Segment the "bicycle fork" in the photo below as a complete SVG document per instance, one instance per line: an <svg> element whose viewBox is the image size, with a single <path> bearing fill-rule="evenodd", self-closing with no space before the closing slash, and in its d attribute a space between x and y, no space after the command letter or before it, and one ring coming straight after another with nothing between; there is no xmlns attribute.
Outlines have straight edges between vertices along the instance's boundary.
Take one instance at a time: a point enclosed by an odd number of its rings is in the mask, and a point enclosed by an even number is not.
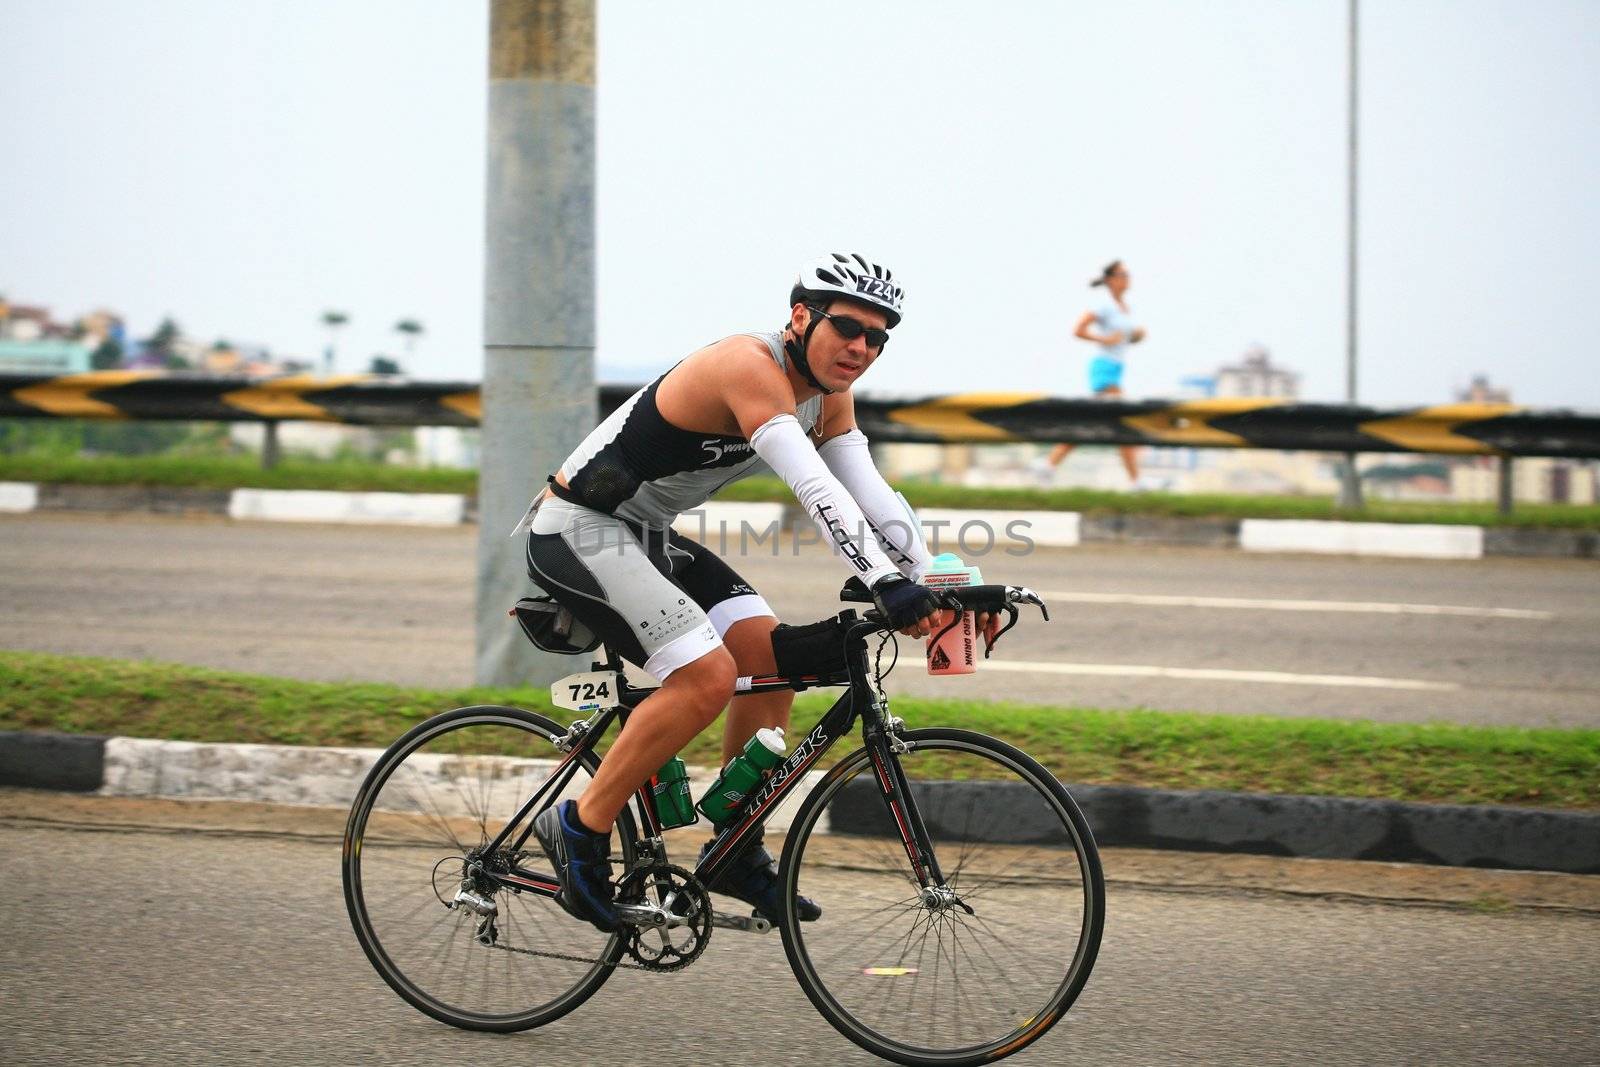
<svg viewBox="0 0 1600 1067"><path fill-rule="evenodd" d="M898 718L879 716L879 723L866 731L866 745L882 797L896 826L918 885L920 902L932 912L958 906L970 914L976 913L947 883L909 782L898 759L900 753L910 751L910 746L899 737L903 724Z"/></svg>

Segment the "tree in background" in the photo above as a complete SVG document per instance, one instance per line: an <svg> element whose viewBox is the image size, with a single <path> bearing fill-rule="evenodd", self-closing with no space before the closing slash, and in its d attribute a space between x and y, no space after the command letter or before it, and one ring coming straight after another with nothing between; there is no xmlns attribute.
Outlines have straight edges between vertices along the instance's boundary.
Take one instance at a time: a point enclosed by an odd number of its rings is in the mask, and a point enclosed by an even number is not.
<svg viewBox="0 0 1600 1067"><path fill-rule="evenodd" d="M400 363L386 356L380 355L375 355L370 362L368 373L376 375L403 375L404 371Z"/></svg>
<svg viewBox="0 0 1600 1067"><path fill-rule="evenodd" d="M321 317L321 321L328 331L329 339L324 353L323 370L325 374L332 374L334 368L338 330L349 321L349 316L340 310L325 310Z"/></svg>
<svg viewBox="0 0 1600 1067"><path fill-rule="evenodd" d="M158 358L162 366L170 370L190 369L190 365L176 350L177 344L182 338L181 330L170 316L164 318L153 335L142 342L145 351Z"/></svg>
<svg viewBox="0 0 1600 1067"><path fill-rule="evenodd" d="M396 323L394 329L403 335L404 339L407 362L414 362L414 349L417 338L425 332L423 325L419 321L412 319L402 319Z"/></svg>
<svg viewBox="0 0 1600 1067"><path fill-rule="evenodd" d="M81 317L75 320L69 332L70 339L82 343L96 341L90 355L90 369L97 371L116 369L122 366L125 353L122 339L124 335L120 321L114 317L97 313L95 319L103 321L106 328L104 334L93 332L88 317ZM0 305L5 301L0 295Z"/></svg>
<svg viewBox="0 0 1600 1067"><path fill-rule="evenodd" d="M90 365L92 370L109 370L121 367L124 355L123 347L117 339L108 337L95 348L90 357Z"/></svg>

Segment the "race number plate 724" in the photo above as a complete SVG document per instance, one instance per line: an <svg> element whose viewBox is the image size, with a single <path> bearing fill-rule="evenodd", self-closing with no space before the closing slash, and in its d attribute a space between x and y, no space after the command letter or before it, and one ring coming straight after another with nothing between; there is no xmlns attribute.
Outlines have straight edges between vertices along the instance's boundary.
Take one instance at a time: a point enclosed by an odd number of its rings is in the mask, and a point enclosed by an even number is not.
<svg viewBox="0 0 1600 1067"><path fill-rule="evenodd" d="M579 673L567 676L551 684L552 701L557 706L575 711L589 712L617 705L619 696L618 673L613 671Z"/></svg>

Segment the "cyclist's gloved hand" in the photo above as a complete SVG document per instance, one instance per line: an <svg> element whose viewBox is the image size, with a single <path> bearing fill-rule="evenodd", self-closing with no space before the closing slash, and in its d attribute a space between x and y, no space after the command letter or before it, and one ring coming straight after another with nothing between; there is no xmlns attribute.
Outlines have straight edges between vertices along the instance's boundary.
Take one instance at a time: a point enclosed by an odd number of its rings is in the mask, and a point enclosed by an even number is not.
<svg viewBox="0 0 1600 1067"><path fill-rule="evenodd" d="M872 589L875 606L894 629L903 629L940 610L938 601L932 591L901 576L891 575L880 580Z"/></svg>

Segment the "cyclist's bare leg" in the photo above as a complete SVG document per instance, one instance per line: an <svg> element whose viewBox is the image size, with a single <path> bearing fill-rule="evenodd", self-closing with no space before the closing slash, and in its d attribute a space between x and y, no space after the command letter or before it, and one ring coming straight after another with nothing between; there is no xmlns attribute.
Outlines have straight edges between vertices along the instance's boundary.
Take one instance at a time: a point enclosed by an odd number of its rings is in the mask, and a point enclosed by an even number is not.
<svg viewBox="0 0 1600 1067"><path fill-rule="evenodd" d="M764 831L759 827L722 877L707 887L744 901L773 923L781 921L781 904L776 863L762 844ZM794 694L788 691L733 697L726 716L723 745L723 764L741 752L745 744L756 731L765 727L788 727ZM777 670L770 635L779 622L773 616L757 616L735 622L722 637L733 656L740 676L773 674ZM801 921L815 921L822 913L817 903L800 896L796 903ZM708 840L701 852L702 860L713 843Z"/></svg>
<svg viewBox="0 0 1600 1067"><path fill-rule="evenodd" d="M787 690L773 693L735 697L730 704L725 723L722 760L724 764L742 751L744 745L757 730L767 727L788 728L794 693ZM732 654L740 676L772 674L777 670L770 635L779 621L771 616L756 616L734 623L723 636L724 643Z"/></svg>
<svg viewBox="0 0 1600 1067"><path fill-rule="evenodd" d="M725 647L719 646L687 665L673 671L658 690L631 712L627 724L605 755L589 786L577 802L579 820L592 831L607 832L634 792L670 758L713 722L732 696L736 675L734 658Z"/></svg>
<svg viewBox="0 0 1600 1067"><path fill-rule="evenodd" d="M1054 446L1048 458L1048 462L1051 467L1057 467L1066 457L1072 450L1074 446L1071 444L1061 443Z"/></svg>

